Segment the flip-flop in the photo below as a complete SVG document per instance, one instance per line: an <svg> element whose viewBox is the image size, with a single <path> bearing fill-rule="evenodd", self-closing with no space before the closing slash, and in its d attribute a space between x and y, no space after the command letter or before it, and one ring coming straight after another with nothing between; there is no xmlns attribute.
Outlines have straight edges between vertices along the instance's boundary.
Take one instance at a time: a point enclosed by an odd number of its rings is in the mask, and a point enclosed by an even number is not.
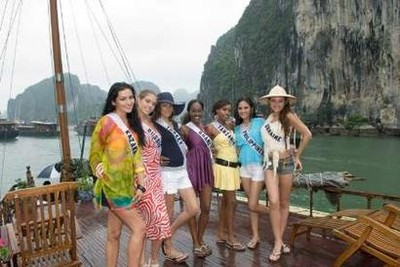
<svg viewBox="0 0 400 267"><path fill-rule="evenodd" d="M185 261L189 256L189 255L179 252L178 251L176 255L166 255L165 257L166 259L175 263L179 264Z"/></svg>
<svg viewBox="0 0 400 267"><path fill-rule="evenodd" d="M252 250L253 250L257 248L260 242L259 240L251 240L247 243L246 247Z"/></svg>
<svg viewBox="0 0 400 267"><path fill-rule="evenodd" d="M277 251L272 251L272 252L269 256L269 258L268 258L270 262L278 262L281 258L282 251L276 252Z"/></svg>
<svg viewBox="0 0 400 267"><path fill-rule="evenodd" d="M287 244L282 244L282 253L287 254L291 252L291 250L290 246L286 245Z"/></svg>
<svg viewBox="0 0 400 267"><path fill-rule="evenodd" d="M207 255L205 251L204 251L202 246L200 246L193 249L193 251L194 255L199 258L205 258Z"/></svg>
<svg viewBox="0 0 400 267"><path fill-rule="evenodd" d="M227 241L223 239L218 239L220 240L216 240L216 243L219 245L225 245Z"/></svg>
<svg viewBox="0 0 400 267"><path fill-rule="evenodd" d="M241 242L234 241L236 242L232 243L225 242L225 246L230 249L236 251L245 251L246 247L245 245L240 243Z"/></svg>
<svg viewBox="0 0 400 267"><path fill-rule="evenodd" d="M212 250L210 246L206 244L202 244L201 246L202 250L206 253L206 256L208 256L212 254Z"/></svg>

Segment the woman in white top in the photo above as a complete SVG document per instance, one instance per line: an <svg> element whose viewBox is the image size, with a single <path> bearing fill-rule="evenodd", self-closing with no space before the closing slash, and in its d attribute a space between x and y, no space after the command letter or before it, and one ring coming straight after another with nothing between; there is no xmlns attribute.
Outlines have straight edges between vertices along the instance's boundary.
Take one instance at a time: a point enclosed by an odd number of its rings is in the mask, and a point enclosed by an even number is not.
<svg viewBox="0 0 400 267"><path fill-rule="evenodd" d="M303 122L295 115L291 109L291 104L295 102L295 97L286 93L284 89L277 85L266 95L260 98L261 101L267 103L269 106L270 113L266 121L261 129L262 138L264 143L264 173L268 192L270 215L270 220L274 237L274 248L269 256L269 260L274 262L279 260L282 253L290 253L290 248L283 243L283 234L286 227L289 213L289 203L292 186L293 174L295 169L302 170L302 164L300 158L312 136L311 132ZM291 132L295 130L300 133L302 138L295 154L291 148L289 141Z"/></svg>

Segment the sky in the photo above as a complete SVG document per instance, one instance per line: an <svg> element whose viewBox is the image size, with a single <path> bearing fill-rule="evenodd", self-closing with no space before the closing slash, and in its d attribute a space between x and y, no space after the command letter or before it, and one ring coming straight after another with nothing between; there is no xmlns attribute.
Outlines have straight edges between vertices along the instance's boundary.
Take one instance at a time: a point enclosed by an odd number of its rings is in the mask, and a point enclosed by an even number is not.
<svg viewBox="0 0 400 267"><path fill-rule="evenodd" d="M106 91L114 81L128 81L114 54L119 56L107 25L107 16L133 71L136 80L153 81L161 90L173 92L177 89L185 89L191 92L198 90L204 65L210 52L211 46L216 44L218 38L237 24L250 0L79 0L61 0L59 7L62 17L60 23L65 30L61 32L63 48L63 71L77 74L81 82L98 85ZM14 0L12 1L0 1L0 110L6 110L8 98L14 98L29 86L53 75L49 30L49 6L47 0L28 0L22 1ZM21 8L17 8L19 3L22 3ZM12 17L16 18L12 24ZM102 11L101 4L106 12Z"/></svg>

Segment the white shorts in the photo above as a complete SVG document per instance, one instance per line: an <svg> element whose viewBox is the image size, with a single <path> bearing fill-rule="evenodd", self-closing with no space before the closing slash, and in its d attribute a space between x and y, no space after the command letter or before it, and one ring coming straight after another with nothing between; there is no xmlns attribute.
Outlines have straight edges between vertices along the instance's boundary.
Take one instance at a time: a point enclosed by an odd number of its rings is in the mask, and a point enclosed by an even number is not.
<svg viewBox="0 0 400 267"><path fill-rule="evenodd" d="M170 167L167 169L162 168L161 174L164 192L164 193L171 194L176 194L180 189L184 189L192 187L192 185L185 167L180 168L182 167L172 168Z"/></svg>
<svg viewBox="0 0 400 267"><path fill-rule="evenodd" d="M240 174L241 178L247 178L252 180L253 181L260 182L264 181L264 176L263 167L262 165L254 164L251 164L247 165L242 165L240 168Z"/></svg>

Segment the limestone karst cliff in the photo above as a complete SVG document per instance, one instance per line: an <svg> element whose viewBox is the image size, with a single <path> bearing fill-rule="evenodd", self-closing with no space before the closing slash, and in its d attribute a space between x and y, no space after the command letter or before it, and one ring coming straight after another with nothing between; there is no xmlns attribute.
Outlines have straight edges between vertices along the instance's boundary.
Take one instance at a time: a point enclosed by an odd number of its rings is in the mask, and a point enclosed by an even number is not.
<svg viewBox="0 0 400 267"><path fill-rule="evenodd" d="M388 129L400 128L400 0L252 0L237 25L219 39L216 45L212 47L209 57L204 66L199 97L210 107L218 98L227 98L233 101L243 95L252 96L256 99L267 92L274 84L281 84L299 99L295 108L300 115L310 123L331 125L342 122L349 116L358 115L367 118L370 124Z"/></svg>

